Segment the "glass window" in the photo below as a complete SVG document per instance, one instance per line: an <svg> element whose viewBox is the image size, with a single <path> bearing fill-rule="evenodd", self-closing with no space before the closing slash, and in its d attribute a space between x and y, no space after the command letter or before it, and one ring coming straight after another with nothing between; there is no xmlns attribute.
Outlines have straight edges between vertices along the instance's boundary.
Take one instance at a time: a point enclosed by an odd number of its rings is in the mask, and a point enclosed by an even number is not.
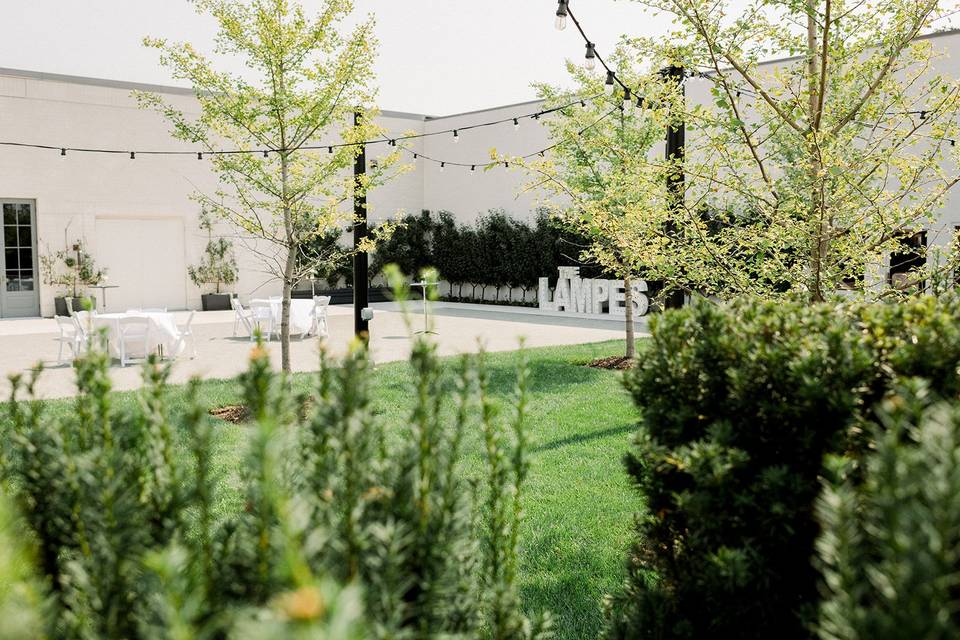
<svg viewBox="0 0 960 640"><path fill-rule="evenodd" d="M18 221L20 225L30 226L31 222L30 209L30 205L22 204L17 207L19 208L18 215Z"/></svg>
<svg viewBox="0 0 960 640"><path fill-rule="evenodd" d="M33 245L32 240L31 225L25 226L20 226L18 232L19 230L19 245L21 248L30 247Z"/></svg>
<svg viewBox="0 0 960 640"><path fill-rule="evenodd" d="M8 270L6 273L6 290L9 292L15 292L20 290L20 283L18 273L17 271L12 271Z"/></svg>
<svg viewBox="0 0 960 640"><path fill-rule="evenodd" d="M3 226L3 241L5 246L9 247L13 247L18 245L17 227L13 226Z"/></svg>
<svg viewBox="0 0 960 640"><path fill-rule="evenodd" d="M28 271L20 271L20 278L19 282L21 291L34 291L34 282L32 272Z"/></svg>
<svg viewBox="0 0 960 640"><path fill-rule="evenodd" d="M3 223L6 225L12 225L16 224L16 215L15 206L11 204L3 204Z"/></svg>
<svg viewBox="0 0 960 640"><path fill-rule="evenodd" d="M19 269L31 271L33 267L33 253L32 248L21 248L19 250Z"/></svg>
<svg viewBox="0 0 960 640"><path fill-rule="evenodd" d="M18 252L17 249L5 249L5 267L8 271L8 278L10 270L17 270L19 266Z"/></svg>

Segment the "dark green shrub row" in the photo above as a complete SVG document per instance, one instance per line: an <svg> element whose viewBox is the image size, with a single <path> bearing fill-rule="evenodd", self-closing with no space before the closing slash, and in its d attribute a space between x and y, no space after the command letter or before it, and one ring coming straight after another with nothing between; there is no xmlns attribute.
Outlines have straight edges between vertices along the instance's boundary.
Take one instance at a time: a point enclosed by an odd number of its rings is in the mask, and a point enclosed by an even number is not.
<svg viewBox="0 0 960 640"><path fill-rule="evenodd" d="M544 213L530 223L515 220L502 211L493 210L478 218L475 225L457 224L452 213L423 211L419 216L409 218L386 239L380 243L370 261L370 279L380 276L386 264L397 264L403 273L415 276L428 266L437 269L440 278L449 284L449 289L441 292L446 298L456 300L483 300L491 290L499 301L503 289L505 299L510 300L514 289L521 289L524 301L529 292L535 292L540 277L556 278L558 266L577 265L585 241L574 234L561 230ZM584 267L585 274L597 268Z"/></svg>
<svg viewBox="0 0 960 640"><path fill-rule="evenodd" d="M856 473L870 440L867 424L873 419L872 408L901 380L913 376L925 379L932 393L955 399L960 388L960 302L924 297L896 305L830 306L744 300L725 307L702 304L654 319L651 345L626 383L643 415L635 451L627 457L627 470L647 500L647 512L638 520L638 538L630 557L628 582L611 603L609 638L807 638L813 635L819 602L818 587L821 577L811 562L819 529L813 514L826 454L846 455Z"/></svg>
<svg viewBox="0 0 960 640"><path fill-rule="evenodd" d="M488 375L481 360L464 358L455 375L440 366L433 345L416 340L410 363L414 408L408 422L390 425L373 413L369 357L359 347L338 364L324 358L312 393L295 398L285 379L273 373L264 350L258 345L241 380L252 421L250 429L249 452L240 472L244 506L235 513L219 514L225 478L213 477L214 429L192 383L185 413L171 411L166 382L169 369L150 362L134 409L118 409L110 392L107 356L99 349L75 362L79 391L74 412L62 418L47 414L43 401L33 399L33 380L16 380L3 435L2 488L15 502L36 555L36 571L50 596L42 614L48 638L72 638L445 638L515 640L548 637L548 620L529 621L521 612L515 583L520 496L526 473L524 422L527 370L520 365L515 405L500 419L487 391ZM486 474L475 483L461 470L462 446L467 430L479 432L486 443ZM0 551L0 576L11 574L24 587L0 585L0 610L29 599L29 572L10 572ZM8 534L0 495L0 540ZM453 413L441 399L455 397Z"/></svg>

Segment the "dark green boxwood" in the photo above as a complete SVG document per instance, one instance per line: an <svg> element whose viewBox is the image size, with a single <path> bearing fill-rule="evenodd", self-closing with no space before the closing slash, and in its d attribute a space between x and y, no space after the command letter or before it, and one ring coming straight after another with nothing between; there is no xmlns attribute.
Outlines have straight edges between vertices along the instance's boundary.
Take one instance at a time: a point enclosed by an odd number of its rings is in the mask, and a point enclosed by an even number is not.
<svg viewBox="0 0 960 640"><path fill-rule="evenodd" d="M608 638L811 638L818 602L818 574L811 561L818 530L813 509L820 487L824 455L846 455L855 463L871 444L862 426L872 420L871 409L902 377L918 376L927 380L933 392L950 399L958 394L960 352L959 301L926 297L895 305L814 305L746 300L727 306L703 304L665 314L652 321L653 339L641 362L627 378L627 386L643 414L635 448L626 458L626 468L647 500L647 512L638 518L638 537L630 555L628 579L622 592L611 600Z"/></svg>

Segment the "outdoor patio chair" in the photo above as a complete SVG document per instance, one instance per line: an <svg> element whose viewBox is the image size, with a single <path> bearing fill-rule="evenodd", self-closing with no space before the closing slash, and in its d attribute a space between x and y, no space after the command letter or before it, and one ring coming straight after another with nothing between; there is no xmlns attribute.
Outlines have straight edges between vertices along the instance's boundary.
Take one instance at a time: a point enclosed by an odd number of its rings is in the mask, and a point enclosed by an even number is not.
<svg viewBox="0 0 960 640"><path fill-rule="evenodd" d="M117 341L121 366L125 366L134 359L128 352L131 345L142 353L143 360L147 358L150 350L149 346L150 318L133 316L120 318L118 322L119 327Z"/></svg>
<svg viewBox="0 0 960 640"><path fill-rule="evenodd" d="M314 307L311 313L312 321L311 327L304 331L301 339L305 339L308 335L312 334L321 337L328 337L328 309L331 298L330 296L313 296Z"/></svg>
<svg viewBox="0 0 960 640"><path fill-rule="evenodd" d="M272 306L268 303L258 302L253 302L250 307L251 321L250 341L255 340L255 333L254 328L259 329L261 336L264 336L269 342L275 330L275 324Z"/></svg>
<svg viewBox="0 0 960 640"><path fill-rule="evenodd" d="M185 348L189 348L190 352L189 358L193 359L196 358L197 354L194 336L192 330L192 324L196 311L191 310L185 325L177 328L179 332L177 339L172 348L172 352L176 354L180 352L181 346Z"/></svg>
<svg viewBox="0 0 960 640"><path fill-rule="evenodd" d="M82 351L83 345L83 337L78 323L75 317L60 316L56 316L56 319L59 331L59 336L55 339L59 344L57 364L64 364L63 355L64 345L68 347L71 353L71 359L78 357Z"/></svg>
<svg viewBox="0 0 960 640"><path fill-rule="evenodd" d="M231 307L235 310L235 315L233 331L233 336L237 338L237 330L239 325L242 324L249 334L252 335L253 331L252 315L250 311L244 308L237 298L233 297L231 299Z"/></svg>

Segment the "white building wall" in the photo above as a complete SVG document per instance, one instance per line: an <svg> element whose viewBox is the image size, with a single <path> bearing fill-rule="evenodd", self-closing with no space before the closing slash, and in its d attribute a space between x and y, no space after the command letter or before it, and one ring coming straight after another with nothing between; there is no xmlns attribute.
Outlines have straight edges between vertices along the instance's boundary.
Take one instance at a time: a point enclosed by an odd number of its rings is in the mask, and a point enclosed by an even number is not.
<svg viewBox="0 0 960 640"><path fill-rule="evenodd" d="M0 198L27 198L36 201L38 248L41 256L82 241L100 266L105 266L101 257L122 259L123 268L112 264L108 281L121 287L107 292L108 307L167 305L171 308L198 308L201 291L187 279L186 267L199 261L208 238L196 225L200 206L189 197L195 192L214 193L218 184L207 163L190 156L139 156L71 153L62 158L59 151L0 146ZM167 123L156 112L140 109L131 95L132 85L0 70L0 140L57 146L124 149L191 150L169 136ZM374 220L395 216L398 210L417 212L423 207L422 176L412 172L384 186L369 197L370 217ZM234 243L241 277L233 288L243 298L280 293L280 285L266 274L255 254L243 248L249 240L240 238ZM422 132L423 117L387 113L381 117L381 125L391 129ZM198 109L189 91L147 86L141 88L162 92L167 100L188 114ZM144 264L127 266L131 254L107 246L121 242L139 244ZM41 283L41 314L53 315L53 297L59 292ZM238 234L229 224L220 223L216 232L229 236ZM164 292L160 301L150 299L151 283ZM130 275L132 270L143 270L143 278ZM136 280L144 283L143 287L130 287Z"/></svg>

